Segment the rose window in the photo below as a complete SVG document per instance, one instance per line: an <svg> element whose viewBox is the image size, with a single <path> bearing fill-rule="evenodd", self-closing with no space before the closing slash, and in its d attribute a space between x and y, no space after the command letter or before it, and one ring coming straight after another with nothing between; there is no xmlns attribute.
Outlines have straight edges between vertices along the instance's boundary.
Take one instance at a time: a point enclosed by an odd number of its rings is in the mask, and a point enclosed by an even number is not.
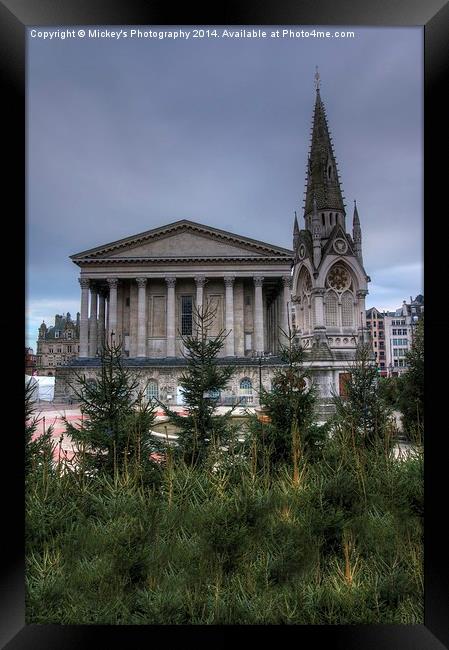
<svg viewBox="0 0 449 650"><path fill-rule="evenodd" d="M327 278L327 282L330 287L337 291L343 291L350 287L350 278L349 274L345 268L341 266L334 266L329 273Z"/></svg>

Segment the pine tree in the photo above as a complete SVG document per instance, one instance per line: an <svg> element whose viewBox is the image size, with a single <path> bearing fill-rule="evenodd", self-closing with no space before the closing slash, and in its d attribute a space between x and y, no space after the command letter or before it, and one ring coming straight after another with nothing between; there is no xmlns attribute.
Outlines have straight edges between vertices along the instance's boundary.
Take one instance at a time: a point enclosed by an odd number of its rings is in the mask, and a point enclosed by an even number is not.
<svg viewBox="0 0 449 650"><path fill-rule="evenodd" d="M217 312L208 301L204 307L194 308L192 335L181 335L184 351L183 353L187 366L179 381L183 393L186 415L181 415L164 405L164 412L177 429L178 441L177 449L187 463L194 465L204 463L211 448L217 450L228 443L232 433L230 419L233 408L223 415L216 415L217 404L220 398L220 392L226 389L235 369L231 366L218 364L217 358L228 334L223 328L216 336L209 335Z"/></svg>
<svg viewBox="0 0 449 650"><path fill-rule="evenodd" d="M101 363L98 379L92 379L77 373L70 386L79 400L83 419L82 426L79 428L65 420L66 430L71 439L80 447L86 449L88 463L99 469L112 473L131 464L145 464L148 460L151 443L151 435L150 430L155 420L154 404L144 398L144 390L139 389L139 379L123 366L122 348L120 343L116 344L111 335L111 341L105 343L100 356Z"/></svg>
<svg viewBox="0 0 449 650"><path fill-rule="evenodd" d="M424 429L424 319L422 318L417 324L411 348L406 354L407 371L399 378L399 395L398 404L403 416L402 420L405 432L410 436L414 438L422 438L422 434Z"/></svg>
<svg viewBox="0 0 449 650"><path fill-rule="evenodd" d="M252 421L252 431L256 432L262 443L262 453L268 453L271 464L275 465L298 458L305 453L312 453L315 449L315 443L319 444L323 435L313 424L314 410L316 399L316 389L311 380L309 372L304 368L304 349L296 343L296 332L289 327L288 331L281 330L286 340L280 347L279 356L286 365L274 372L271 391L262 390L259 399L269 421L268 425Z"/></svg>
<svg viewBox="0 0 449 650"><path fill-rule="evenodd" d="M334 402L336 409L334 421L340 426L352 432L360 443L369 446L374 446L380 441L384 441L388 435L391 410L382 398L377 369L373 361L370 343L358 343L354 364L347 368L348 378L345 384L345 395L334 395Z"/></svg>

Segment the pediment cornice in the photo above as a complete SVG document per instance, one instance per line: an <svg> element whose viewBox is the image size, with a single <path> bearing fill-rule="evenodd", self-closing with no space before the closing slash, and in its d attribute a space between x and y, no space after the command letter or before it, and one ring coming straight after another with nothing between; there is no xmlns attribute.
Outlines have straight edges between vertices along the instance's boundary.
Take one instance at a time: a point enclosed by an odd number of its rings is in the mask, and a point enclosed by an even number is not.
<svg viewBox="0 0 449 650"><path fill-rule="evenodd" d="M126 238L69 256L76 263L81 262L90 262L96 259L108 259L109 255L118 253L152 241L156 241L186 231L217 241L239 247L247 252L252 251L259 256L288 259L293 256L293 251L267 243L187 220L182 220ZM133 258L131 254L129 258L136 262L138 258ZM126 255L120 261L129 259ZM190 258L195 259L206 259L204 258ZM144 258L148 261L151 258ZM247 254L245 259L249 259Z"/></svg>

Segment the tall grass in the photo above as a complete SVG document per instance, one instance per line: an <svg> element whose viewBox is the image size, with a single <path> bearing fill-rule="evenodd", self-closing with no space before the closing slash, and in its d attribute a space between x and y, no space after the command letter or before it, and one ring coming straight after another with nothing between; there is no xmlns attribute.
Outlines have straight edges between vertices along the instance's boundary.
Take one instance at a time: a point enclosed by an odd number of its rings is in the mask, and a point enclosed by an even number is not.
<svg viewBox="0 0 449 650"><path fill-rule="evenodd" d="M255 465L252 459L236 456L195 468L171 457L163 466L155 465L144 481L125 468L110 477L99 474L80 478L76 471L61 472L35 462L28 476L27 501L27 623L73 624L285 624L423 623L422 526L423 509L422 452L400 462L382 448L360 450L351 444L351 432L341 432L328 440L317 463L297 456L294 471L290 463L273 470L269 464Z"/></svg>

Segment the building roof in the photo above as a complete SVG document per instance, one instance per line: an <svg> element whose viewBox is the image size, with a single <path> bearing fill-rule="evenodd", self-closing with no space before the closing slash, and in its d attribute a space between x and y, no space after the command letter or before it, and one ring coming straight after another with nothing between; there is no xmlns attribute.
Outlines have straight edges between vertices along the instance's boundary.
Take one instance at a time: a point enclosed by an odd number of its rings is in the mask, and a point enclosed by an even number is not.
<svg viewBox="0 0 449 650"><path fill-rule="evenodd" d="M293 251L288 249L202 224L184 219L119 240L102 245L70 256L76 264L82 264L95 262L102 263L110 261L119 262L159 262L163 261L216 260L228 259L235 261L254 258L284 261L293 261ZM183 243L178 237L185 233L191 239ZM177 238L176 245L170 245L169 238Z"/></svg>
<svg viewBox="0 0 449 650"><path fill-rule="evenodd" d="M345 213L344 205L332 142L327 123L324 105L321 98L319 88L317 88L313 120L312 134L307 173L307 184L304 211L304 216L313 212L313 200L315 196L318 210L330 209ZM330 166L331 174L327 173Z"/></svg>

